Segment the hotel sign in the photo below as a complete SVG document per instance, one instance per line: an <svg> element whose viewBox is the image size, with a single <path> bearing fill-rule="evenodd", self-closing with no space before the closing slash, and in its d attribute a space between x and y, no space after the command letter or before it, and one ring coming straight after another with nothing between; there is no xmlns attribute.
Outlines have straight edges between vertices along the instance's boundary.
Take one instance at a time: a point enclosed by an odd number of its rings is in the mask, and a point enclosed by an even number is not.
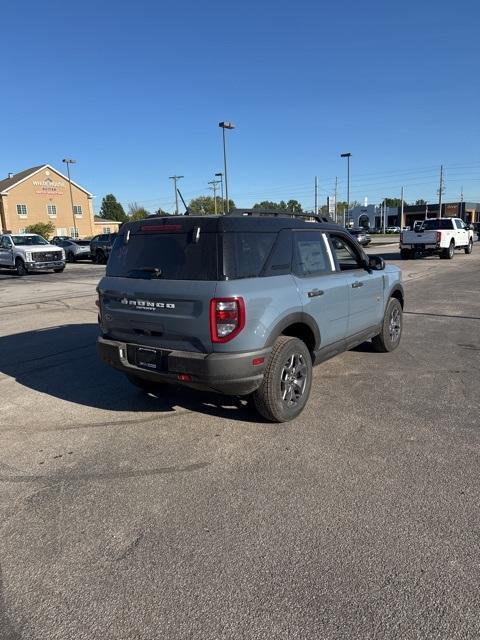
<svg viewBox="0 0 480 640"><path fill-rule="evenodd" d="M49 176L44 180L32 180L34 186L37 187L36 193L42 195L63 195L64 191L63 191L66 187L66 183L62 180L57 181L53 180Z"/></svg>

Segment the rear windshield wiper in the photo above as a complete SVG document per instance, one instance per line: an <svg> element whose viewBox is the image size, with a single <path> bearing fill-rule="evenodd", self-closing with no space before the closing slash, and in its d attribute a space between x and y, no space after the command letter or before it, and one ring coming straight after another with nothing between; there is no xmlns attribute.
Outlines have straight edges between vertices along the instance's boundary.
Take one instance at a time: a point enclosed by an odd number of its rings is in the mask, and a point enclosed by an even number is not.
<svg viewBox="0 0 480 640"><path fill-rule="evenodd" d="M127 278L133 274L141 272L142 273L150 273L152 278L161 278L162 276L162 269L160 268L148 267L141 267L130 270L127 274Z"/></svg>

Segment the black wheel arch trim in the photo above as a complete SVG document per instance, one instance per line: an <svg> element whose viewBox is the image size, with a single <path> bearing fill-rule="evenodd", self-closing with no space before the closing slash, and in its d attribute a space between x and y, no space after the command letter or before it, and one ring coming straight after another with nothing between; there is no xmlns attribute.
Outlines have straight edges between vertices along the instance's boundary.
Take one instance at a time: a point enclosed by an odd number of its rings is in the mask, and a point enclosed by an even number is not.
<svg viewBox="0 0 480 640"><path fill-rule="evenodd" d="M291 325L300 324L306 325L311 331L314 337L315 344L312 351L319 350L321 343L321 335L317 324L313 317L303 312L295 312L283 318L276 324L270 332L264 346L272 346L280 335Z"/></svg>
<svg viewBox="0 0 480 640"><path fill-rule="evenodd" d="M401 283L396 283L391 289L389 293L388 299L392 298L397 296L393 295L397 292L400 294L401 298L402 309L404 308L405 304L405 297L404 288Z"/></svg>

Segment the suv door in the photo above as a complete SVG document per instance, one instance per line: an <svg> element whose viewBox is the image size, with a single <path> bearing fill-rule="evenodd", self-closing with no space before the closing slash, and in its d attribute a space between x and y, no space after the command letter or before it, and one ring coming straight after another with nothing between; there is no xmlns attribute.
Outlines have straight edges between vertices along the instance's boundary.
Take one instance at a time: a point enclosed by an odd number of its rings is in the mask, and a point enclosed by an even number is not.
<svg viewBox="0 0 480 640"><path fill-rule="evenodd" d="M351 239L341 232L330 232L330 244L336 267L348 281L349 311L347 334L350 337L376 326L380 323L383 317L383 309L384 283L382 271L366 271L365 266L365 255L361 250Z"/></svg>
<svg viewBox="0 0 480 640"><path fill-rule="evenodd" d="M321 347L327 346L343 339L347 332L349 296L348 290L349 278L342 273L335 271L335 266L326 235L319 230L299 230L293 233L294 242L293 276L300 295L304 313L314 318L320 331Z"/></svg>

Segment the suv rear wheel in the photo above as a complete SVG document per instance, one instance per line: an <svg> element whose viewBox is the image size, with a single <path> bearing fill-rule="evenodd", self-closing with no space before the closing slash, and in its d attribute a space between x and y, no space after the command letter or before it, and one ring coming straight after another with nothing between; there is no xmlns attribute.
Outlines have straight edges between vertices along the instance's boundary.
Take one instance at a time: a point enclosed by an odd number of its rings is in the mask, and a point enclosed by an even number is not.
<svg viewBox="0 0 480 640"><path fill-rule="evenodd" d="M273 422L285 422L293 419L301 413L307 403L310 392L312 380L312 363L310 353L304 342L297 338L286 336L280 336L274 344L261 386L253 394L253 401L258 412L265 418Z"/></svg>
<svg viewBox="0 0 480 640"><path fill-rule="evenodd" d="M470 238L469 243L465 248L465 254L471 254L473 250L473 239L471 239Z"/></svg>
<svg viewBox="0 0 480 640"><path fill-rule="evenodd" d="M411 255L411 250L402 248L400 251L400 255L402 260L410 259Z"/></svg>
<svg viewBox="0 0 480 640"><path fill-rule="evenodd" d="M380 352L390 352L397 348L400 342L403 325L403 311L400 302L395 298L390 298L389 302L386 309L382 326L382 331L372 339L372 345L375 351Z"/></svg>

